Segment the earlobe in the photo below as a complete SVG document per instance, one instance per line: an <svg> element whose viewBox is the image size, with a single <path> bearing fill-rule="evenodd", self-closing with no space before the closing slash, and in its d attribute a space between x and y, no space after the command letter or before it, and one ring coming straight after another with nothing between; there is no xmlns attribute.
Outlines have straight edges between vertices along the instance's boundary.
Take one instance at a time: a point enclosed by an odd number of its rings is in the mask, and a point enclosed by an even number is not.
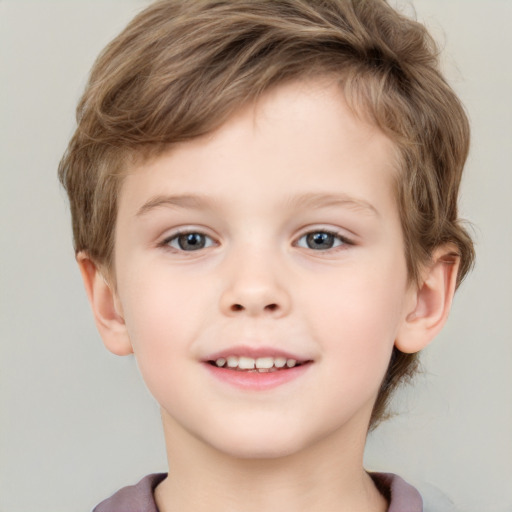
<svg viewBox="0 0 512 512"><path fill-rule="evenodd" d="M447 320L456 286L460 257L455 253L453 245L439 247L434 253L430 265L425 269L422 281L416 289L411 291L411 299L409 309L406 314L394 344L401 352L408 353L418 352L427 346L441 330Z"/></svg>
<svg viewBox="0 0 512 512"><path fill-rule="evenodd" d="M93 261L84 253L77 254L77 262L79 266L86 291L94 316L97 328L107 349L117 355L127 355L133 353L120 304L115 293Z"/></svg>

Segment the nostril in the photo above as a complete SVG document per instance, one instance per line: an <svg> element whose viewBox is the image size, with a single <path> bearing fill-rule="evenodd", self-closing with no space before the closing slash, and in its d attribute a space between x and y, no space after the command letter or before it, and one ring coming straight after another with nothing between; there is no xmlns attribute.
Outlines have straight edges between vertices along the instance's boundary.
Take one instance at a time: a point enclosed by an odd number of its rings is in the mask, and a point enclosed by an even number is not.
<svg viewBox="0 0 512 512"><path fill-rule="evenodd" d="M242 305L238 304L234 304L231 306L231 310L234 311L234 312L243 310L245 308Z"/></svg>
<svg viewBox="0 0 512 512"><path fill-rule="evenodd" d="M272 311L276 311L274 310L278 309L278 305L274 303L273 303L266 306L265 305L265 310Z"/></svg>

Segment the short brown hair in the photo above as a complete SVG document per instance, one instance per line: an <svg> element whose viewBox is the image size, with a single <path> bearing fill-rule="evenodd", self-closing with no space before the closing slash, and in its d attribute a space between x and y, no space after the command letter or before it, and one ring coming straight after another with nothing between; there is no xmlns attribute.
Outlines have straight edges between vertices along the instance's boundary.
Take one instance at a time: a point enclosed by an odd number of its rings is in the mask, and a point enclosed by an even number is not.
<svg viewBox="0 0 512 512"><path fill-rule="evenodd" d="M154 3L136 17L119 36L110 43L96 61L77 111L78 127L61 162L58 176L69 194L76 252L85 251L93 261L107 269L112 268L117 197L125 169L136 160L161 153L172 144L204 135L218 128L234 111L271 88L286 81L311 78L322 74L336 77L353 111L369 118L394 141L399 159L396 190L405 242L405 253L410 279L418 281L420 268L428 262L435 247L450 242L460 260L458 283L465 277L475 257L471 239L457 217L458 190L469 145L469 124L462 105L440 73L436 45L423 26L392 9L385 0L164 0ZM373 426L383 417L391 393L402 380L416 370L416 354L403 354L395 349L370 421Z"/></svg>

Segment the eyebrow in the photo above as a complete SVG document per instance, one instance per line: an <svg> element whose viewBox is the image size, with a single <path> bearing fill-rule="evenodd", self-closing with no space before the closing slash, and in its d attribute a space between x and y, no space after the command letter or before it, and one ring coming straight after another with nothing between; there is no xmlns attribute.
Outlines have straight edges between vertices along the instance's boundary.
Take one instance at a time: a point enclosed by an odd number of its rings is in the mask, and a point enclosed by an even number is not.
<svg viewBox="0 0 512 512"><path fill-rule="evenodd" d="M356 198L343 193L339 194L321 193L305 193L291 198L286 202L289 206L294 207L318 209L328 207L339 206L362 211L380 217L379 211L369 202L360 198ZM216 202L209 197L201 195L158 195L153 197L143 204L137 211L136 216L141 216L159 207L170 207L202 209L212 209Z"/></svg>
<svg viewBox="0 0 512 512"><path fill-rule="evenodd" d="M143 204L137 211L136 216L141 216L149 212L154 209L161 207L195 208L196 209L209 209L213 207L214 203L211 198L199 195L158 195L153 197Z"/></svg>
<svg viewBox="0 0 512 512"><path fill-rule="evenodd" d="M290 199L288 203L292 206L299 206L302 208L308 208L317 209L326 207L339 206L361 211L380 217L381 215L374 205L367 201L361 198L357 198L343 193L336 194L328 193L305 193Z"/></svg>

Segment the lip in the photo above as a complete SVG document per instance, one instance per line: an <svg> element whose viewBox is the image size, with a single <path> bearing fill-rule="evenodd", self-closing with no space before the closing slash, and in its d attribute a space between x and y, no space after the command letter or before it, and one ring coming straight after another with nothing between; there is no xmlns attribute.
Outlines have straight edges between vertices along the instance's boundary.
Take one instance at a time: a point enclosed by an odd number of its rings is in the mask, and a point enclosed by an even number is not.
<svg viewBox="0 0 512 512"><path fill-rule="evenodd" d="M217 380L239 389L251 391L265 391L291 382L303 376L309 369L312 365L311 361L298 366L273 372L263 373L255 371L239 371L213 365L209 363L203 363L207 371Z"/></svg>
<svg viewBox="0 0 512 512"><path fill-rule="evenodd" d="M283 357L287 359L293 359L301 364L312 360L310 358L291 353L287 351L280 350L272 347L267 347L261 346L257 347L245 346L240 345L238 346L234 346L209 355L203 359L203 362L215 361L220 358L227 358L228 356L247 357L256 359L262 357Z"/></svg>
<svg viewBox="0 0 512 512"><path fill-rule="evenodd" d="M235 346L209 355L202 362L205 368L214 379L235 388L248 391L263 391L272 389L292 382L299 379L307 373L313 364L313 359L270 347ZM249 357L256 359L260 357L280 357L297 361L298 365L292 368L281 369L274 372L240 371L231 369L224 367L217 367L213 362L220 358L227 358L228 356Z"/></svg>

